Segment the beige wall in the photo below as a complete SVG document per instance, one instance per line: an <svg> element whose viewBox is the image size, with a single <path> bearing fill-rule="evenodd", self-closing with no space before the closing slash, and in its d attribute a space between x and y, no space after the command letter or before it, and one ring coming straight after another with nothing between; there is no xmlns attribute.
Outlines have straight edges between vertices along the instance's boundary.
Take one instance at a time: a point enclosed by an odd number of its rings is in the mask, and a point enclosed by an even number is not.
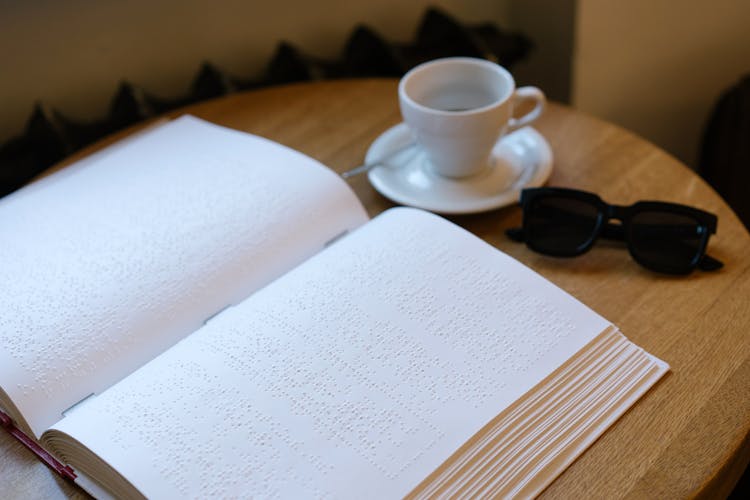
<svg viewBox="0 0 750 500"><path fill-rule="evenodd" d="M0 141L21 132L35 100L40 99L72 117L85 120L103 116L119 81L125 78L160 96L173 97L184 94L202 60L209 60L238 77L259 78L279 41L285 39L313 55L325 58L337 58L351 30L359 23L369 24L390 41L410 42L426 6L438 5L465 22L491 21L502 27L514 29L531 36L539 48L515 70L521 83L539 85L557 100L571 99L573 106L631 129L694 166L702 129L718 94L750 69L750 1L744 0L331 0L277 0L273 2L251 0L0 0Z"/></svg>
<svg viewBox="0 0 750 500"><path fill-rule="evenodd" d="M636 132L663 147L688 164L695 166L703 127L719 93L737 81L742 74L750 73L750 1L744 0L578 0L572 92L572 104L578 108L617 123Z"/></svg>
<svg viewBox="0 0 750 500"><path fill-rule="evenodd" d="M87 119L104 116L119 81L125 78L158 95L173 97L184 94L201 62L207 59L233 74L245 78L259 78L280 39L286 39L314 56L337 58L355 24L366 23L391 41L410 41L428 4L438 6L465 22L492 21L503 25L507 17L507 0L274 0L0 0L0 141L21 132L35 99L39 99L74 118Z"/></svg>
<svg viewBox="0 0 750 500"><path fill-rule="evenodd" d="M512 27L528 36L536 46L528 58L520 62L513 69L514 75L519 85L533 85L541 87L549 98L559 102L569 103L571 95L571 69L577 0L511 0L509 10L509 22Z"/></svg>

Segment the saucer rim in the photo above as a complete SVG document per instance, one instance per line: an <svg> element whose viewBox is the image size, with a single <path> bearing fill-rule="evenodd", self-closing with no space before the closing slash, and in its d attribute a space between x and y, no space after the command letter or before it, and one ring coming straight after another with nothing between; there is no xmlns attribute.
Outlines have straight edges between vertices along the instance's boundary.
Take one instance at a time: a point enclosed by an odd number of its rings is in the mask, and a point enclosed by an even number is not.
<svg viewBox="0 0 750 500"><path fill-rule="evenodd" d="M368 180L375 190L388 199L399 204L419 208L440 214L455 215L478 213L489 211L518 203L522 189L528 187L537 187L543 185L550 177L553 167L553 156L551 148L546 138L532 126L526 126L510 133L499 139L498 144L517 138L521 135L530 136L535 143L534 149L538 148L539 159L536 163L536 169L527 180L519 184L526 171L522 171L519 177L509 188L489 196L480 196L470 199L443 203L437 202L423 201L412 195L405 195L393 186L404 184L385 181L389 178L380 175L384 167L376 167L368 172ZM372 142L367 151L365 157L367 161L376 159L374 151L382 147L380 143L394 139L390 136L411 135L405 123L401 122L384 131ZM459 179L451 179L445 178L446 182L463 182Z"/></svg>

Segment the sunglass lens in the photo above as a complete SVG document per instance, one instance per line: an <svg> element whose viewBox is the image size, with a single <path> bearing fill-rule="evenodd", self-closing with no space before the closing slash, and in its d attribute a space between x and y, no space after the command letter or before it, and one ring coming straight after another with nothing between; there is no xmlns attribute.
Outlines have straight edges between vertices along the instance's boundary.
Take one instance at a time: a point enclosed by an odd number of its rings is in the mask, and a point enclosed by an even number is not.
<svg viewBox="0 0 750 500"><path fill-rule="evenodd" d="M642 264L655 270L670 273L687 273L695 267L703 253L708 236L708 229L702 224L691 216L676 213L644 211L636 214L630 220L630 250L634 258Z"/></svg>
<svg viewBox="0 0 750 500"><path fill-rule="evenodd" d="M585 201L573 198L553 196L544 196L533 200L526 208L524 215L524 230L527 243L532 249L544 253L561 256L573 256L584 252L593 241L599 221L599 212L597 207Z"/></svg>

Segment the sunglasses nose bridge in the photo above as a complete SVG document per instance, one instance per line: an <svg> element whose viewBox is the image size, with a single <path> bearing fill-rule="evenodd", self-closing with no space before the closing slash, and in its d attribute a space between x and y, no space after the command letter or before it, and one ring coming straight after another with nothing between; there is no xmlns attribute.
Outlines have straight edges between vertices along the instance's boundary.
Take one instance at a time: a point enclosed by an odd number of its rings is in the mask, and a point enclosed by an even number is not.
<svg viewBox="0 0 750 500"><path fill-rule="evenodd" d="M629 207L625 206L617 205L608 205L606 212L607 218L611 220L611 219L615 219L624 222L627 216L627 212Z"/></svg>
<svg viewBox="0 0 750 500"><path fill-rule="evenodd" d="M606 205L602 211L603 217L600 233L602 237L609 239L624 241L625 240L624 223L627 213L627 207L616 205ZM612 220L620 221L620 223L611 224Z"/></svg>

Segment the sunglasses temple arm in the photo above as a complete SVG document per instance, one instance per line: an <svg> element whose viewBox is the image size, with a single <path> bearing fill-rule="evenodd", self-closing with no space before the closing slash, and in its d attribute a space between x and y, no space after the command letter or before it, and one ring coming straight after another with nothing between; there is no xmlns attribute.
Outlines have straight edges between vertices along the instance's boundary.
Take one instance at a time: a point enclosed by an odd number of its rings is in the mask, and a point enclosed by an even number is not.
<svg viewBox="0 0 750 500"><path fill-rule="evenodd" d="M704 271L713 271L722 268L724 264L720 261L712 257L705 253L698 264L698 268Z"/></svg>
<svg viewBox="0 0 750 500"><path fill-rule="evenodd" d="M507 237L514 241L519 242L524 242L525 239L522 227L512 228L506 229L505 233Z"/></svg>

